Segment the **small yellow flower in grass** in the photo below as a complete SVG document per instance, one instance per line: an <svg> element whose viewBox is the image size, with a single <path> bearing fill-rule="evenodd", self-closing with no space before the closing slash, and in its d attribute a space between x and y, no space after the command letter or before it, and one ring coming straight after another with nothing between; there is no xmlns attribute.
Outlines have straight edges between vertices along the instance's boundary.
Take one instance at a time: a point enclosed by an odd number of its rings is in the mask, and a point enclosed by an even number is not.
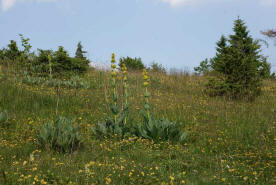
<svg viewBox="0 0 276 185"><path fill-rule="evenodd" d="M34 160L34 154L30 154L30 159L29 159L32 163Z"/></svg>
<svg viewBox="0 0 276 185"><path fill-rule="evenodd" d="M232 172L236 171L234 170L236 169L230 169L227 171Z"/></svg>
<svg viewBox="0 0 276 185"><path fill-rule="evenodd" d="M27 161L24 161L23 164L24 167L27 163Z"/></svg>
<svg viewBox="0 0 276 185"><path fill-rule="evenodd" d="M112 181L110 177L107 177L106 180L106 184L110 184Z"/></svg>
<svg viewBox="0 0 276 185"><path fill-rule="evenodd" d="M226 178L221 178L221 179L224 183L226 180Z"/></svg>
<svg viewBox="0 0 276 185"><path fill-rule="evenodd" d="M147 82L145 82L143 83L144 87L146 87L150 84Z"/></svg>
<svg viewBox="0 0 276 185"><path fill-rule="evenodd" d="M170 176L170 180L173 181L174 181L175 177L174 179L174 176Z"/></svg>
<svg viewBox="0 0 276 185"><path fill-rule="evenodd" d="M181 180L181 183L184 184L185 184L185 180Z"/></svg>
<svg viewBox="0 0 276 185"><path fill-rule="evenodd" d="M34 178L34 181L38 181L38 177L37 174Z"/></svg>
<svg viewBox="0 0 276 185"><path fill-rule="evenodd" d="M47 182L43 179L39 182L44 185L45 184L47 184Z"/></svg>
<svg viewBox="0 0 276 185"><path fill-rule="evenodd" d="M256 177L257 173L256 170L255 172L254 170L253 175L255 175Z"/></svg>
<svg viewBox="0 0 276 185"><path fill-rule="evenodd" d="M242 178L244 179L242 180L247 181L248 180L248 176L246 176Z"/></svg>

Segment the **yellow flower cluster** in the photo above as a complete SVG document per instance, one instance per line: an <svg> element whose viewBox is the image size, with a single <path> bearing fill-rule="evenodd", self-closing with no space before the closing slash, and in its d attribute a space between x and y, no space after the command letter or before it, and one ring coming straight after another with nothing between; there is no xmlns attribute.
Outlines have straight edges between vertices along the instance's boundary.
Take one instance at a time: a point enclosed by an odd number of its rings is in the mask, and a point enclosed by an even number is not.
<svg viewBox="0 0 276 185"><path fill-rule="evenodd" d="M146 69L143 69L143 73L144 83L143 82L144 87L148 87L149 83L149 79L150 80L147 72Z"/></svg>
<svg viewBox="0 0 276 185"><path fill-rule="evenodd" d="M112 53L111 62L112 74L111 72L112 76L112 77L116 77L117 74L115 70L116 68L116 64L115 55L116 54Z"/></svg>
<svg viewBox="0 0 276 185"><path fill-rule="evenodd" d="M127 68L125 63L123 63L122 69L122 73L125 75L127 72Z"/></svg>

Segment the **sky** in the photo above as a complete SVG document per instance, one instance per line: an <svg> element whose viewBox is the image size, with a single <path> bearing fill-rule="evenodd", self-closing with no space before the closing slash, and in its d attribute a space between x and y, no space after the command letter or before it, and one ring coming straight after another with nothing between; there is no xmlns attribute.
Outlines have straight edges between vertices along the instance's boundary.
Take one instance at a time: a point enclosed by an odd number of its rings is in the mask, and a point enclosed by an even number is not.
<svg viewBox="0 0 276 185"><path fill-rule="evenodd" d="M128 56L133 57L141 57L144 63L148 65L154 61L161 64L167 68L177 68L192 71L203 59L214 57L216 44L222 34L227 35L232 34L233 22L238 16L245 21L253 38L258 39L264 39L268 41L269 47L263 46L262 52L272 64L272 70L276 72L276 46L274 42L264 37L259 31L276 28L276 0L0 0L0 48L6 47L10 40L20 41L18 34L22 34L29 39L34 51L38 48L57 50L58 46L63 46L73 57L78 42L81 41L84 48L88 52L87 57L93 62L100 64L108 64L112 52L116 53L117 59Z"/></svg>

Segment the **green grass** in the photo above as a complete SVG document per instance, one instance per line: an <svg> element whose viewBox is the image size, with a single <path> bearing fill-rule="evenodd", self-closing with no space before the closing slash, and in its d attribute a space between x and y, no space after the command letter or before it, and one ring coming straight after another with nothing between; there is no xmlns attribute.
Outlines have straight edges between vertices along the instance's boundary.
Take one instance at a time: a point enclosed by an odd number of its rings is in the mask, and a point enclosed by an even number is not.
<svg viewBox="0 0 276 185"><path fill-rule="evenodd" d="M256 184L263 185L276 184L275 174L276 134L275 128L276 118L276 81L268 81L264 83L263 94L254 102L228 101L223 98L211 98L203 94L205 80L204 77L189 76L171 76L151 74L151 103L154 108L154 116L158 118L167 118L180 124L188 133L187 142L182 145L173 145L169 143L154 143L147 140L128 138L123 140L113 139L95 140L91 133L90 127L99 121L103 121L106 115L105 96L105 91L110 91L109 74L92 70L85 78L91 84L91 88L87 90L62 88L59 99L58 114L76 120L85 139L84 147L71 154L64 154L38 148L36 137L42 125L56 116L56 103L58 99L55 88L37 85L33 86L23 84L19 77L15 78L8 73L2 74L0 82L0 111L7 109L10 117L8 125L0 126L0 184L70 184L153 184L188 184L192 185L213 184ZM133 73L129 78L130 110L132 121L138 125L141 121L140 111L143 105L142 75Z"/></svg>

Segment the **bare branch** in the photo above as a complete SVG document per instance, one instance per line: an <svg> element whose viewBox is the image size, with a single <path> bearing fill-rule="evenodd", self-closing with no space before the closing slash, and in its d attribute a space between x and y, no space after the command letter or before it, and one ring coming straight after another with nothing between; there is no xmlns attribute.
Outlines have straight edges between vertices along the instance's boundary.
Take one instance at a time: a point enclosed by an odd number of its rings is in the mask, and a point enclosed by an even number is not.
<svg viewBox="0 0 276 185"><path fill-rule="evenodd" d="M262 34L270 38L276 38L276 30L271 29L266 31L261 31Z"/></svg>

